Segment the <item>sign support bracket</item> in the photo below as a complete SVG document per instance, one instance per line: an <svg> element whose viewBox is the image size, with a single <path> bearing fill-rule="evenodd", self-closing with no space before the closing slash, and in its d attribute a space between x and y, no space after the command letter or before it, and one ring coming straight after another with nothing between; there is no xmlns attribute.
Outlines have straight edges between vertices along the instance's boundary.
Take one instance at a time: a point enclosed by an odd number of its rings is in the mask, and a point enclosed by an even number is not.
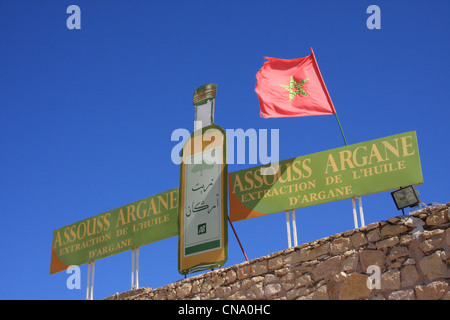
<svg viewBox="0 0 450 320"><path fill-rule="evenodd" d="M359 228L358 226L358 222L356 206L356 199L358 199L359 205L359 211L360 217L361 227L364 227L365 226L364 215L362 206L362 202L361 197L354 197L356 198L352 198L353 213L354 223L355 229Z"/></svg>
<svg viewBox="0 0 450 320"><path fill-rule="evenodd" d="M291 209L293 210L286 210L286 226L287 230L288 246L290 248L292 247L291 234L290 219L289 212L292 211L292 236L294 244L294 246L297 246L298 245L298 241L296 224L295 213L295 209Z"/></svg>
<svg viewBox="0 0 450 320"><path fill-rule="evenodd" d="M93 300L93 293L94 281L95 261L93 261L88 263L87 285L86 296L86 300Z"/></svg>
<svg viewBox="0 0 450 320"><path fill-rule="evenodd" d="M288 244L288 248L291 248L292 247L291 242L290 224L289 211L289 210L286 210L286 224L287 232Z"/></svg>
<svg viewBox="0 0 450 320"><path fill-rule="evenodd" d="M138 248L132 249L132 262L131 281L131 290L140 288L139 287L139 246Z"/></svg>
<svg viewBox="0 0 450 320"><path fill-rule="evenodd" d="M295 209L292 209L292 224L293 232L294 246L298 246L297 229L296 224L295 213Z"/></svg>

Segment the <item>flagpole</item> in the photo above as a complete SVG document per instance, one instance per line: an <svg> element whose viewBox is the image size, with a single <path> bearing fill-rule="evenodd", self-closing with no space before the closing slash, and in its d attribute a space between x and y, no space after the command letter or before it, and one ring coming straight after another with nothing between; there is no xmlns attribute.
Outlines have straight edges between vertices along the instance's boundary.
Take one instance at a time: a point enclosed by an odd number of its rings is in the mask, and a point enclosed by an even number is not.
<svg viewBox="0 0 450 320"><path fill-rule="evenodd" d="M320 80L324 88L329 102L332 107L338 124L345 144L345 146L347 146L347 142L341 125L336 111L328 91L325 83L322 76L316 59L312 47L310 49L315 64L317 68L318 73L320 78Z"/></svg>
<svg viewBox="0 0 450 320"><path fill-rule="evenodd" d="M341 132L345 145L346 146L347 146L347 142L342 128L337 114L335 111L335 116Z"/></svg>

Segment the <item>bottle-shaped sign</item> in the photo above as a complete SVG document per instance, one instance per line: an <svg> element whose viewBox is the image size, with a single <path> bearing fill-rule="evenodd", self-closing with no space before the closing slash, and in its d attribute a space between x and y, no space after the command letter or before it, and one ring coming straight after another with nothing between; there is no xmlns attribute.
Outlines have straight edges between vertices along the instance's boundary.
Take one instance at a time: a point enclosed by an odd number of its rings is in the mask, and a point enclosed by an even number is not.
<svg viewBox="0 0 450 320"><path fill-rule="evenodd" d="M195 107L195 114L194 131L184 145L181 155L179 209L179 245L178 268L180 273L184 275L195 272L222 266L226 262L228 255L227 218L227 175L226 152L226 136L225 131L214 123L214 113L216 90L216 84L207 84L198 88L194 93L193 103Z"/></svg>

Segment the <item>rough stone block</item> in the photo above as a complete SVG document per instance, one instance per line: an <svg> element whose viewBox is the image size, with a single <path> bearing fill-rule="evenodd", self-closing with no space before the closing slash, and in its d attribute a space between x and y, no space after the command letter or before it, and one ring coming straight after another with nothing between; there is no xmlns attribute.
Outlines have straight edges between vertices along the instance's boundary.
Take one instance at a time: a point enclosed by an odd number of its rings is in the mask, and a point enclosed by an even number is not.
<svg viewBox="0 0 450 320"><path fill-rule="evenodd" d="M402 287L407 287L416 285L419 279L419 275L414 265L406 265L401 271L401 283Z"/></svg>
<svg viewBox="0 0 450 320"><path fill-rule="evenodd" d="M179 299L182 299L191 293L192 285L191 283L184 283L182 286L177 288L176 290L176 294Z"/></svg>
<svg viewBox="0 0 450 320"><path fill-rule="evenodd" d="M436 281L426 285L420 285L415 288L416 295L418 300L437 300L441 298L445 293L447 289L448 285L446 282L440 281Z"/></svg>
<svg viewBox="0 0 450 320"><path fill-rule="evenodd" d="M284 264L284 260L282 256L281 255L273 258L268 261L268 268L269 270L273 270L281 268Z"/></svg>
<svg viewBox="0 0 450 320"><path fill-rule="evenodd" d="M247 299L247 298L245 294L242 290L240 290L236 292L230 296L229 297L230 300L243 300Z"/></svg>
<svg viewBox="0 0 450 320"><path fill-rule="evenodd" d="M376 245L377 249L381 249L391 247L399 243L399 239L397 236L393 236L393 237L383 240L380 241L376 243Z"/></svg>
<svg viewBox="0 0 450 320"><path fill-rule="evenodd" d="M261 262L259 262L252 265L251 265L250 269L251 271L251 275L253 276L265 274L268 271L267 262L265 261Z"/></svg>
<svg viewBox="0 0 450 320"><path fill-rule="evenodd" d="M264 295L266 298L270 298L276 295L282 291L282 288L280 284L278 283L274 283L276 284L270 284L264 287Z"/></svg>
<svg viewBox="0 0 450 320"><path fill-rule="evenodd" d="M299 259L301 261L307 261L312 260L320 256L328 254L330 251L330 243L328 242L324 244L312 249L308 249L306 248L301 250L299 253L300 254Z"/></svg>
<svg viewBox="0 0 450 320"><path fill-rule="evenodd" d="M253 285L253 286L248 289L246 294L249 299L257 299L259 300L264 298L264 293L263 284L264 283L260 282Z"/></svg>
<svg viewBox="0 0 450 320"><path fill-rule="evenodd" d="M316 281L324 278L330 278L339 272L340 268L341 261L341 257L339 256L335 256L337 257L332 257L318 264L312 271L312 272Z"/></svg>
<svg viewBox="0 0 450 320"><path fill-rule="evenodd" d="M295 280L295 287L298 288L296 287L306 286L312 283L313 281L310 275L309 274L305 274L299 277Z"/></svg>
<svg viewBox="0 0 450 320"><path fill-rule="evenodd" d="M350 273L356 271L356 270L358 266L358 257L355 253L353 254L348 256L344 258L343 259L341 265L341 270Z"/></svg>
<svg viewBox="0 0 450 320"><path fill-rule="evenodd" d="M390 252L388 256L391 260L400 258L401 257L409 256L410 254L408 248L400 246L396 246L392 248L391 248Z"/></svg>
<svg viewBox="0 0 450 320"><path fill-rule="evenodd" d="M250 275L250 265L248 264L246 265L242 265L238 268L237 269L237 278L240 280L248 278Z"/></svg>
<svg viewBox="0 0 450 320"><path fill-rule="evenodd" d="M422 241L419 246L422 250L425 253L429 252L435 249L440 245L442 241L442 237L438 237L435 237Z"/></svg>
<svg viewBox="0 0 450 320"><path fill-rule="evenodd" d="M443 210L439 212L437 212L429 216L425 221L427 225L434 226L446 223L448 220L447 210Z"/></svg>
<svg viewBox="0 0 450 320"><path fill-rule="evenodd" d="M352 244L350 240L350 238L340 238L333 240L330 245L330 252L331 254L335 254L342 253L351 249L352 248Z"/></svg>
<svg viewBox="0 0 450 320"><path fill-rule="evenodd" d="M371 289L368 288L367 284L368 276L363 274L355 273L351 273L345 280L341 288L338 296L340 300L355 300L364 298L368 297L371 293Z"/></svg>
<svg viewBox="0 0 450 320"><path fill-rule="evenodd" d="M414 290L412 289L408 289L410 290L401 290L392 292L388 297L388 300L414 300L415 296L414 295Z"/></svg>
<svg viewBox="0 0 450 320"><path fill-rule="evenodd" d="M423 257L419 263L420 268L422 272L430 281L435 280L440 278L444 278L449 276L449 272L447 267L441 258L440 252L436 252L431 255Z"/></svg>
<svg viewBox="0 0 450 320"><path fill-rule="evenodd" d="M381 275L381 289L384 290L396 290L401 288L400 271L396 269L391 269L393 270L389 270Z"/></svg>
<svg viewBox="0 0 450 320"><path fill-rule="evenodd" d="M290 265L288 264L294 264L298 263L302 260L301 257L301 253L304 252L302 251L307 249L303 249L299 251L295 251L288 254L286 256L284 259L284 264Z"/></svg>
<svg viewBox="0 0 450 320"><path fill-rule="evenodd" d="M264 278L264 284L268 284L273 283L279 281L279 278L276 276L272 274L266 274Z"/></svg>
<svg viewBox="0 0 450 320"><path fill-rule="evenodd" d="M225 279L226 283L233 283L237 278L237 274L235 270L231 269L232 270L228 270L225 276Z"/></svg>
<svg viewBox="0 0 450 320"><path fill-rule="evenodd" d="M378 250L362 250L360 253L360 260L361 266L364 272L366 272L367 268L371 265L376 265L380 267L381 268L385 265L386 261L386 257L384 253L382 251Z"/></svg>
<svg viewBox="0 0 450 320"><path fill-rule="evenodd" d="M329 300L329 296L328 289L327 285L323 285L320 287L312 293L312 300Z"/></svg>
<svg viewBox="0 0 450 320"><path fill-rule="evenodd" d="M364 233L360 232L355 232L351 237L351 241L354 247L357 248L361 246L365 245L368 243L368 239L366 237Z"/></svg>
<svg viewBox="0 0 450 320"><path fill-rule="evenodd" d="M367 238L369 242L374 242L380 240L381 238L380 230L378 229L374 229L367 233Z"/></svg>

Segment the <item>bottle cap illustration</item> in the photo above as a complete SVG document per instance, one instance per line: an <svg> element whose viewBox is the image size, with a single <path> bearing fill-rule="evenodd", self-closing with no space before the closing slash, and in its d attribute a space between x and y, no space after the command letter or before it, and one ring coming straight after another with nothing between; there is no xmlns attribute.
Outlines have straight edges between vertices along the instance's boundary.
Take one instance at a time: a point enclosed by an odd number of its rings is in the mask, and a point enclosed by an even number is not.
<svg viewBox="0 0 450 320"><path fill-rule="evenodd" d="M206 84L201 86L197 89L194 91L193 98L193 104L195 105L202 104L203 101L207 99L211 99L215 98L216 94L217 86L215 83L209 83L211 84Z"/></svg>

